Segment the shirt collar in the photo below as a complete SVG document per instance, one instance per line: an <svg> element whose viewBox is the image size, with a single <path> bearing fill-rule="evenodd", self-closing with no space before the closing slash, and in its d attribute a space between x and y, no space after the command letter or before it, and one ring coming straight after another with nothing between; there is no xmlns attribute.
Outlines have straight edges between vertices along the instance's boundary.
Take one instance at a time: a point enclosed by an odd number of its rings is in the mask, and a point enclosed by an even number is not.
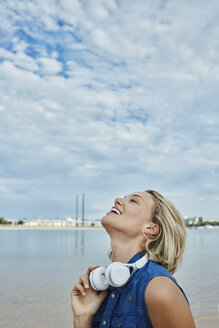
<svg viewBox="0 0 219 328"><path fill-rule="evenodd" d="M140 252L136 254L126 263L133 263L137 261L142 257L144 256L144 253L142 252Z"/></svg>

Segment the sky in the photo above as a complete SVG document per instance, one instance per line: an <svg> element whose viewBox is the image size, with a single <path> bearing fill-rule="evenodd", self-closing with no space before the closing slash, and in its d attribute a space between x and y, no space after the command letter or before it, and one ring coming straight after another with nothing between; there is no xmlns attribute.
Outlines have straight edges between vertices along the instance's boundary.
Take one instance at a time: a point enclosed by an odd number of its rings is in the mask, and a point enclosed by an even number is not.
<svg viewBox="0 0 219 328"><path fill-rule="evenodd" d="M188 217L201 216L205 219L219 219L219 120L218 115L219 93L219 0L168 0L80 0L6 0L1 2L0 19L1 23L0 30L0 217L19 219L23 218L34 219L41 217L49 219L74 217L76 193L79 195L79 219L81 215L81 195L85 192L85 218L99 219L113 207L115 197L123 197L129 193L151 189L159 191L171 200L183 215Z"/></svg>

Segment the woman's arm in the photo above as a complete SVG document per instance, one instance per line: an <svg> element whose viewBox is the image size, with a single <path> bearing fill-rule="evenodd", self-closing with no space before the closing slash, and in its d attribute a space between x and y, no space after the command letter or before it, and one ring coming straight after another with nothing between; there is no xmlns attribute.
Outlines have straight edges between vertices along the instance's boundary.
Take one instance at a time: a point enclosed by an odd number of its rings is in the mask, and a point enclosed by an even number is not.
<svg viewBox="0 0 219 328"><path fill-rule="evenodd" d="M195 325L191 311L185 298L183 294L177 285L169 278L165 276L155 276L149 283L146 289L145 294L145 301L150 319L152 324L153 328L195 328Z"/></svg>
<svg viewBox="0 0 219 328"><path fill-rule="evenodd" d="M88 269L86 275L81 275L79 281L73 288L71 294L71 304L74 317L73 326L75 328L90 328L91 326L93 317L99 308L109 291L102 291L99 295L96 291L91 288L89 281L89 275L92 270L97 267L93 267Z"/></svg>

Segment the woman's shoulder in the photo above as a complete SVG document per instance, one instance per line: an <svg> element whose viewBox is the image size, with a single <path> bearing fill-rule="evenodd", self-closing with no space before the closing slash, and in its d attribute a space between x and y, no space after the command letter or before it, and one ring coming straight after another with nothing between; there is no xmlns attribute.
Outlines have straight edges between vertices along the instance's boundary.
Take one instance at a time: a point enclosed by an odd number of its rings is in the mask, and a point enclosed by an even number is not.
<svg viewBox="0 0 219 328"><path fill-rule="evenodd" d="M181 296L181 294L180 290L174 282L167 276L162 276L158 275L153 278L148 284L146 291L148 297L156 302L163 302L161 301L166 300L169 298L171 299L178 294Z"/></svg>
<svg viewBox="0 0 219 328"><path fill-rule="evenodd" d="M145 277L142 279L145 280L145 289L151 290L152 294L153 292L155 298L157 294L157 291L161 298L163 293L163 295L166 300L166 296L167 292L171 290L174 293L178 293L181 295L183 294L189 306L189 302L187 297L184 291L177 281L169 272L165 267L158 263L151 260L148 260L148 261L145 266L143 271L141 273L141 277ZM169 292L169 296L171 296L170 294Z"/></svg>
<svg viewBox="0 0 219 328"><path fill-rule="evenodd" d="M191 312L188 301L184 293L177 286L169 277L163 276L158 276L150 281L145 291L145 302L153 327L161 327L164 320L168 326L172 327L172 323L174 322L174 328L175 324L181 327L188 327L195 328ZM179 325L183 323L183 326ZM156 310L159 309L159 312Z"/></svg>

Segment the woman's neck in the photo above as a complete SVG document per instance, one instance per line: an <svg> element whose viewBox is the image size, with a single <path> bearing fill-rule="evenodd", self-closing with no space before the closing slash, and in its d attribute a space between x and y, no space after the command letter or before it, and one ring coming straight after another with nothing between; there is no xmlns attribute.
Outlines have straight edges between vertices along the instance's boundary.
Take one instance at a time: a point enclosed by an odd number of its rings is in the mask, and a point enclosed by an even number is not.
<svg viewBox="0 0 219 328"><path fill-rule="evenodd" d="M111 240L112 258L112 262L119 262L126 263L136 254L141 251L141 250L136 241L130 242L130 240L126 241L116 238L112 238L111 236Z"/></svg>

